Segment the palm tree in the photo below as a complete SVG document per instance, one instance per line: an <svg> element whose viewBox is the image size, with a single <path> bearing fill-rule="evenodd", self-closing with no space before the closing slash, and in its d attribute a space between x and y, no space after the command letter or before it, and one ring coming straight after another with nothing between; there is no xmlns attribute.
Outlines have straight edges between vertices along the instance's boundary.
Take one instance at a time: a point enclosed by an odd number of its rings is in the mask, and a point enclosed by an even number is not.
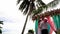
<svg viewBox="0 0 60 34"><path fill-rule="evenodd" d="M21 34L24 34L24 31L27 23L28 17L29 15L33 14L33 16L37 14L42 12L44 10L42 9L48 8L46 7L52 4L52 2L47 5L41 0L36 0L38 1L35 0L18 0L17 3L18 4L22 1L23 1L20 6L19 9L22 10L23 14L26 15L27 15L26 18L26 20ZM37 6L38 9L36 11L35 1L38 3L36 4L40 6ZM54 4L57 2L53 3ZM54 1L53 0L53 2L54 2Z"/></svg>
<svg viewBox="0 0 60 34"><path fill-rule="evenodd" d="M20 6L19 8L20 10L24 10L23 13L25 16L27 14L26 20L24 26L21 34L24 34L24 31L27 23L28 17L28 16L32 14L32 11L36 9L35 5L34 1L35 3L35 0L23 0L23 1ZM42 1L41 1L39 2L42 2L38 4L45 5ZM19 4L21 0L18 0L17 3L18 4Z"/></svg>
<svg viewBox="0 0 60 34"><path fill-rule="evenodd" d="M25 11L22 13L26 15L28 12L28 15L27 15L25 23L21 34L24 34L24 31L27 23L28 17L31 13L34 8L35 10L34 6L35 8L34 1L30 0L32 1L24 0L23 1L20 6L19 9L23 10ZM19 3L19 1L21 0L18 0L18 5ZM29 8L29 7L30 7L31 8ZM24 9L25 9L26 10L24 10ZM28 11L29 10L29 13Z"/></svg>

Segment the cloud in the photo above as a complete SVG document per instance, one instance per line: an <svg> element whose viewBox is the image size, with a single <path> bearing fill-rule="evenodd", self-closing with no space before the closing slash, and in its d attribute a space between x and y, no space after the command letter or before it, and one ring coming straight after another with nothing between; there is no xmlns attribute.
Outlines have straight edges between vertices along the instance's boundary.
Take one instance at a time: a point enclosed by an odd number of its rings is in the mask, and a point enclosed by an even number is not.
<svg viewBox="0 0 60 34"><path fill-rule="evenodd" d="M14 22L12 20L4 17L0 17L0 21L7 22Z"/></svg>

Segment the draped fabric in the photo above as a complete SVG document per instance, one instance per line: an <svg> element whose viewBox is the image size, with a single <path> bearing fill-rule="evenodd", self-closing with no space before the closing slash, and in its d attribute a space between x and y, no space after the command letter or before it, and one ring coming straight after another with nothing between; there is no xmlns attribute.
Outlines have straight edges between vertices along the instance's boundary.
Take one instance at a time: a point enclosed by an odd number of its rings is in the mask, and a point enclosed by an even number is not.
<svg viewBox="0 0 60 34"><path fill-rule="evenodd" d="M47 18L49 25L48 23L48 28L49 34L52 34L53 31L56 31L55 24L54 26L54 21L52 20L50 16L45 17ZM35 30L36 34L38 34L38 20L36 20L35 23Z"/></svg>
<svg viewBox="0 0 60 34"><path fill-rule="evenodd" d="M36 20L35 23L35 30L36 34L38 33L38 20Z"/></svg>
<svg viewBox="0 0 60 34"><path fill-rule="evenodd" d="M48 23L48 33L50 33L50 25Z"/></svg>
<svg viewBox="0 0 60 34"><path fill-rule="evenodd" d="M47 18L48 22L50 25L50 34L52 34L53 31L56 31L56 29L53 21L50 16L45 17Z"/></svg>
<svg viewBox="0 0 60 34"><path fill-rule="evenodd" d="M60 29L60 15L55 15L51 17L53 18L56 28L59 29Z"/></svg>
<svg viewBox="0 0 60 34"><path fill-rule="evenodd" d="M58 15L59 24L58 29L60 29L60 15Z"/></svg>

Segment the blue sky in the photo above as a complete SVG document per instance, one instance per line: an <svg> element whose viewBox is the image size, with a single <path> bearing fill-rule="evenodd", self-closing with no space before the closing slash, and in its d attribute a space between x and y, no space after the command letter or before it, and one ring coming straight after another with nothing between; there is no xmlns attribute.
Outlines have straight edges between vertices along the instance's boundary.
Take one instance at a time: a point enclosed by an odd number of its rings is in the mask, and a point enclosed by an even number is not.
<svg viewBox="0 0 60 34"><path fill-rule="evenodd" d="M22 29L25 21L26 16L23 15L20 11L21 10L18 10L19 5L16 5L17 0L0 0L0 20L5 22L2 22L5 24L1 27L4 27L2 28L3 34L21 34ZM25 31L25 33L23 34L26 34L27 33L29 29L34 29L35 27L34 26L35 24L29 17L28 21ZM46 4L50 2L45 1L43 1L47 3ZM58 7L54 7L56 8L60 8L58 4ZM51 8L48 10L53 10Z"/></svg>

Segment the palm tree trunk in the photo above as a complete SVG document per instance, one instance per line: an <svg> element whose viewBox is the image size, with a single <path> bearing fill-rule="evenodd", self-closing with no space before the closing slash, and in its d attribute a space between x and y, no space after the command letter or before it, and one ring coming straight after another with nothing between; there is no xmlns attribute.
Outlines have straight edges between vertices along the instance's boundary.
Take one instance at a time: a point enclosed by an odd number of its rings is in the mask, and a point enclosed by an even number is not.
<svg viewBox="0 0 60 34"><path fill-rule="evenodd" d="M23 29L21 34L25 34L24 33L26 26L29 14L28 14L26 18L26 19Z"/></svg>

